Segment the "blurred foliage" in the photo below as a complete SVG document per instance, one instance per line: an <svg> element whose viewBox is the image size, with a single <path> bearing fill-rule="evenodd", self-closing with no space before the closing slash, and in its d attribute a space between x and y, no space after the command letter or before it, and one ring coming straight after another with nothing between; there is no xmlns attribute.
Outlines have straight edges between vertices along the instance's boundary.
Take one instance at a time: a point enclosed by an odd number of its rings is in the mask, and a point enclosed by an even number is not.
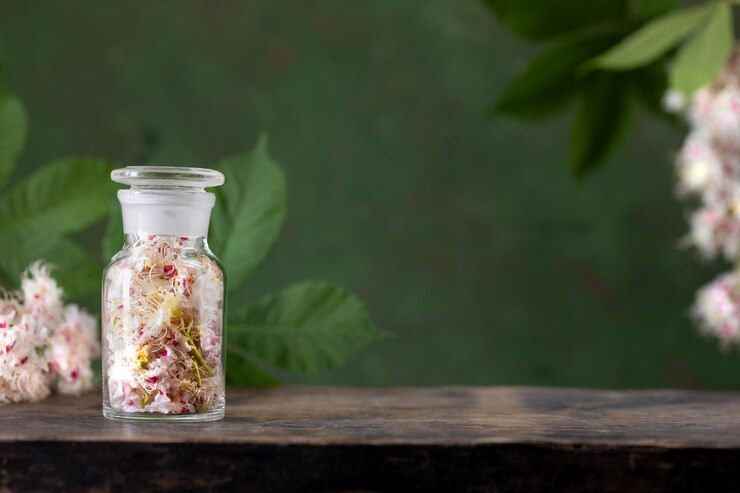
<svg viewBox="0 0 740 493"><path fill-rule="evenodd" d="M106 201L115 191L109 176L112 165L104 161L90 158L68 158L52 162L8 188L8 182L20 157L26 141L28 124L24 107L20 100L2 87L0 91L0 184L4 189L0 199L0 281L6 288L16 288L21 274L32 261L42 258L56 265L64 266L57 274L69 297L75 298L100 288L101 270L97 262L69 236L87 228L107 215Z"/></svg>
<svg viewBox="0 0 740 493"><path fill-rule="evenodd" d="M57 276L68 297L73 298L101 290L102 266L70 236L88 228L105 217L109 219L103 240L103 260L111 258L123 245L120 205L112 199L116 189L109 174L117 165L97 159L76 157L58 160L41 167L8 190L0 199L0 280L7 289L17 289L20 275L34 260L43 259L57 266ZM238 385L272 385L278 382L265 371L271 366L299 373L307 373L339 367L357 355L365 346L384 335L372 323L362 304L354 295L339 287L324 282L303 282L271 295L250 305L233 299L228 303L227 326L227 382ZM284 173L267 152L267 139L262 137L253 151L227 159L215 167L225 174L226 182L217 192L209 240L225 266L230 294L238 291L261 263L279 236L285 216L286 196ZM19 160L26 138L28 124L21 101L3 89L0 93L0 179L7 181Z"/></svg>
<svg viewBox="0 0 740 493"><path fill-rule="evenodd" d="M698 88L713 81L729 57L733 42L731 7L726 0L714 0L678 11L672 11L677 5L676 0L609 0L587 1L559 0L482 0L501 22L525 39L547 44L549 48L533 60L513 79L492 108L492 112L527 119L544 118L564 109L573 99L578 99L579 108L572 126L570 160L572 173L580 178L605 163L623 141L629 130L633 104L641 105L656 113L660 113L660 101L668 86L688 97Z"/></svg>
<svg viewBox="0 0 740 493"><path fill-rule="evenodd" d="M587 186L579 186L566 172L570 115L562 114L536 126L511 118L483 121L480 107L504 90L510 78L545 45L525 42L493 20L481 2L460 0L247 2L79 0L74 6L53 0L10 1L0 17L0 42L5 46L8 83L22 98L33 118L30 140L14 179L22 178L56 156L79 152L125 163L215 164L250 147L264 130L270 133L270 151L286 174L290 201L280 239L243 288L230 295L231 304L252 301L301 279L327 279L352 289L368 305L377 324L399 334L392 343L374 344L340 370L305 376L277 370L282 381L338 385L555 385L559 386L740 388L737 353L718 353L716 343L693 330L687 311L698 285L712 277L718 266L694 263L691 254L675 247L686 226L674 196L670 157L685 137L680 130L635 111L631 139L610 165L591 175ZM74 239L97 255L101 225ZM647 93L664 70L640 72ZM97 308L98 298L83 300ZM250 361L228 358L246 367Z"/></svg>

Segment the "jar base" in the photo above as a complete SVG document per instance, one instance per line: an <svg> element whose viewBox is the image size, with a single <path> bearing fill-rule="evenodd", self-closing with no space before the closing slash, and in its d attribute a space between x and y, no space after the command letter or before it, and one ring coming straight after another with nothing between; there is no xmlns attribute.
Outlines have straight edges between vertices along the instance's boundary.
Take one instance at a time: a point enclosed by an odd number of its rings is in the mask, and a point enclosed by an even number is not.
<svg viewBox="0 0 740 493"><path fill-rule="evenodd" d="M217 421L223 419L225 412L223 408L207 411L188 414L139 413L129 413L116 411L107 407L103 407L103 414L105 418L117 421L161 422L204 422Z"/></svg>

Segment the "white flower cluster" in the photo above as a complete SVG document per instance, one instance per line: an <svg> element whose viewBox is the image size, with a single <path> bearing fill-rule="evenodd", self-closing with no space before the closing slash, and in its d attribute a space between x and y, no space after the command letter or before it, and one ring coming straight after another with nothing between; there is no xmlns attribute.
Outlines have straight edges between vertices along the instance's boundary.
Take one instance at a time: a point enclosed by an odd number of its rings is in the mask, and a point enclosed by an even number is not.
<svg viewBox="0 0 740 493"><path fill-rule="evenodd" d="M64 394L76 395L92 387L93 377L91 362L99 353L95 319L75 305L63 305L62 300L63 291L50 275L48 266L36 261L22 276L21 293L7 294L0 302L0 403L27 401L37 401L49 395L52 389Z"/></svg>
<svg viewBox="0 0 740 493"><path fill-rule="evenodd" d="M735 51L715 83L696 91L687 108L682 108L684 100L680 95L669 91L664 100L667 109L685 111L691 130L676 161L678 197L691 199L695 206L689 218L690 230L687 242L695 247L705 259L712 259L721 256L732 262L737 262L740 255L740 55ZM733 271L722 275L698 292L693 313L703 331L716 336L725 343L740 343L740 273Z"/></svg>
<svg viewBox="0 0 740 493"><path fill-rule="evenodd" d="M713 258L720 254L730 261L735 261L740 253L740 64L734 56L716 83L696 91L687 112L691 130L677 159L677 191L680 197L694 198L697 206L690 219L691 228L689 240L705 258Z"/></svg>
<svg viewBox="0 0 740 493"><path fill-rule="evenodd" d="M738 277L733 271L720 276L711 283L699 290L694 310L695 315L699 322L702 330L706 333L717 336L724 344L740 342L740 287Z"/></svg>

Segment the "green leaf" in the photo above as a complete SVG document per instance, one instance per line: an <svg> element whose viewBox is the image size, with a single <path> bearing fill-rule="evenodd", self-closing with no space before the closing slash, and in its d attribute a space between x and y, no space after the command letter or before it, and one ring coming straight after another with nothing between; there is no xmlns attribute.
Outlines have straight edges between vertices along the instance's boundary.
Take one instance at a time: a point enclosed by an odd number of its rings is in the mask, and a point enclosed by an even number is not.
<svg viewBox="0 0 740 493"><path fill-rule="evenodd" d="M75 243L71 239L42 236L34 237L30 235L9 237L4 235L0 237L0 269L6 287L16 290L19 286L20 276L30 264L38 260L44 260L54 266L53 275L64 289L67 298L74 298L99 291L101 283L102 270L98 264L94 262L90 254Z"/></svg>
<svg viewBox="0 0 740 493"><path fill-rule="evenodd" d="M671 74L671 87L687 95L691 95L695 90L712 82L724 66L731 52L733 43L733 34L731 8L729 4L721 3L716 6L709 19L680 50L676 58Z"/></svg>
<svg viewBox="0 0 740 493"><path fill-rule="evenodd" d="M683 40L707 19L716 7L714 4L703 4L698 6L663 16L649 23L594 60L593 65L600 68L612 70L629 70L651 63Z"/></svg>
<svg viewBox="0 0 740 493"><path fill-rule="evenodd" d="M251 361L251 357L244 351L241 348L228 345L226 357L226 378L227 384L245 387L273 387L279 385L279 380L278 380Z"/></svg>
<svg viewBox="0 0 740 493"><path fill-rule="evenodd" d="M0 199L0 230L5 233L12 232L17 235L26 235L51 237L60 236L81 230L105 216L108 209L108 202L115 189L110 179L111 164L103 161L91 158L69 158L54 162L44 166L22 181Z"/></svg>
<svg viewBox="0 0 740 493"><path fill-rule="evenodd" d="M271 365L295 372L308 373L340 366L357 355L368 344L384 335L376 329L361 302L348 291L330 284L305 282L291 286L284 290L267 296L242 311L236 310L229 313L229 348L238 348Z"/></svg>
<svg viewBox="0 0 740 493"><path fill-rule="evenodd" d="M676 0L642 0L637 3L634 15L637 19L644 20L648 20L662 15L674 9L679 2Z"/></svg>
<svg viewBox="0 0 740 493"><path fill-rule="evenodd" d="M589 39L560 45L542 54L529 63L509 84L492 109L492 113L504 114L527 119L538 119L549 115L563 108L576 95L581 83L581 78L577 73L577 68L586 60L608 46L607 40L593 40Z"/></svg>
<svg viewBox="0 0 740 493"><path fill-rule="evenodd" d="M5 94L0 96L0 189L6 184L16 165L20 157L25 144L28 128L28 123L24 107L21 101L15 96Z"/></svg>
<svg viewBox="0 0 740 493"><path fill-rule="evenodd" d="M109 212L105 232L102 243L102 249L103 261L106 263L121 250L124 243L122 213L120 203L116 200L111 200L109 206Z"/></svg>
<svg viewBox="0 0 740 493"><path fill-rule="evenodd" d="M484 3L503 24L524 38L535 40L549 39L596 24L607 23L611 21L615 23L622 21L626 13L627 0L592 0L585 2L570 0L483 0Z"/></svg>
<svg viewBox="0 0 740 493"><path fill-rule="evenodd" d="M581 177L592 171L605 162L621 141L628 127L631 111L631 103L628 90L621 74L597 73L591 77L584 93L572 127L571 142L571 170L575 176Z"/></svg>
<svg viewBox="0 0 740 493"><path fill-rule="evenodd" d="M38 256L56 266L54 276L63 288L68 299L72 299L89 294L99 292L101 288L102 270L101 266L93 260L91 254L69 239L61 238L55 240L47 241L46 252L39 252Z"/></svg>
<svg viewBox="0 0 740 493"><path fill-rule="evenodd" d="M286 197L285 180L282 170L267 153L267 138L261 136L255 149L248 153L226 159L217 167L225 174L225 185L215 190L217 202L212 214L209 243L215 253L225 266L228 276L230 290L235 290L242 286L253 271L257 268L278 238L285 215L286 207Z"/></svg>
<svg viewBox="0 0 740 493"><path fill-rule="evenodd" d="M667 112L663 105L663 98L668 86L668 79L666 69L662 63L654 63L654 64L641 68L627 74L631 87L632 91L636 98L651 114L665 120L670 123L675 124L679 122L677 115Z"/></svg>

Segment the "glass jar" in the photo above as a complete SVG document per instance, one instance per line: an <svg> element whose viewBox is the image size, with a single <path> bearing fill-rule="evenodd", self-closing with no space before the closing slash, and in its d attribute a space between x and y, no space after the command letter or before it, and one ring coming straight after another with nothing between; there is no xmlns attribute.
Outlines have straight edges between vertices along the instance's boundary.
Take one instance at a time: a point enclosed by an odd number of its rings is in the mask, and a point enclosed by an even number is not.
<svg viewBox="0 0 740 493"><path fill-rule="evenodd" d="M225 402L224 341L225 276L222 267L208 247L207 236L210 214L216 198L204 188L224 184L222 173L208 169L146 166L119 169L112 172L112 180L132 187L117 192L122 208L125 243L122 250L113 257L104 273L102 303L103 347L103 413L107 418L145 420L208 421L223 418Z"/></svg>

